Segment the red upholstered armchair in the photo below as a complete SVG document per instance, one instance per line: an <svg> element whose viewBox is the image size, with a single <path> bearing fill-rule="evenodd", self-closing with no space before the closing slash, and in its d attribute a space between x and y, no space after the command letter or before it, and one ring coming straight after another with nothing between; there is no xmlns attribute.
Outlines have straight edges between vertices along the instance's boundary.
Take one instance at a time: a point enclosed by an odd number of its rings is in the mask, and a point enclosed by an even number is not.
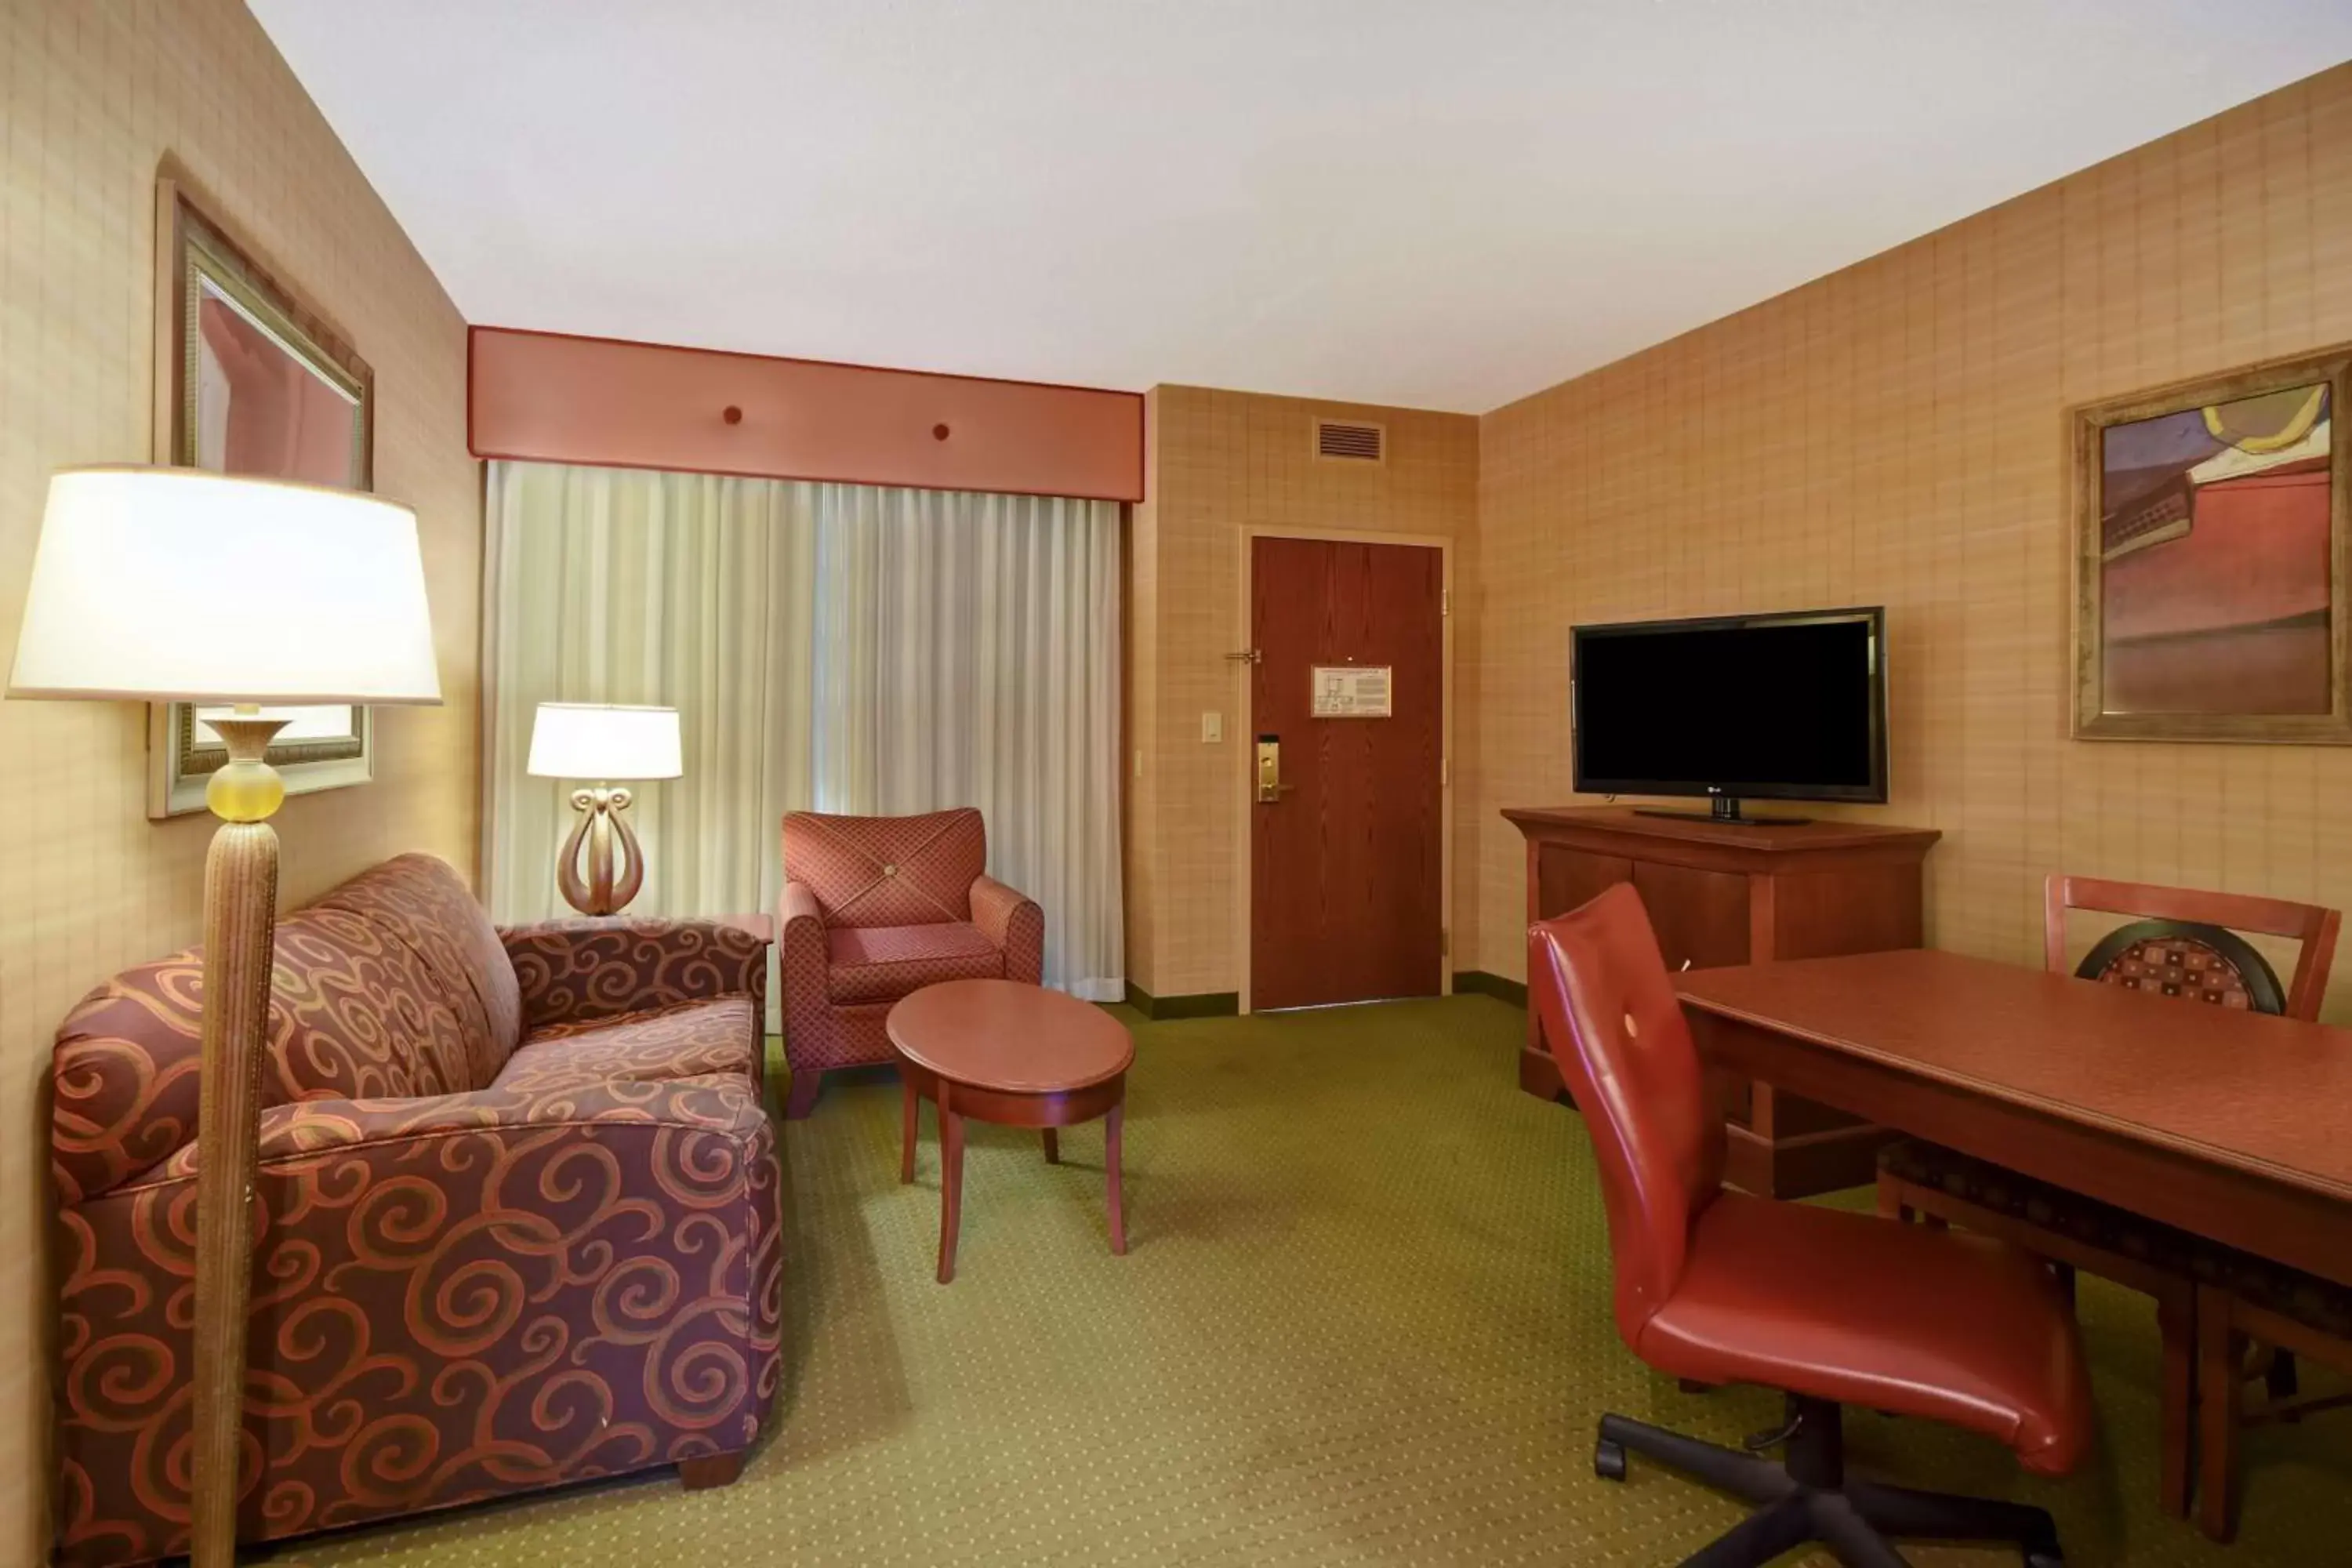
<svg viewBox="0 0 2352 1568"><path fill-rule="evenodd" d="M824 1071L893 1060L884 1025L892 1004L925 985L960 978L1001 978L1037 984L1042 973L1044 916L1040 905L985 874L985 829L980 812L967 807L901 818L788 813L782 822L783 890L778 921L786 1054L792 1075L787 1116L803 1118L814 1108Z"/></svg>

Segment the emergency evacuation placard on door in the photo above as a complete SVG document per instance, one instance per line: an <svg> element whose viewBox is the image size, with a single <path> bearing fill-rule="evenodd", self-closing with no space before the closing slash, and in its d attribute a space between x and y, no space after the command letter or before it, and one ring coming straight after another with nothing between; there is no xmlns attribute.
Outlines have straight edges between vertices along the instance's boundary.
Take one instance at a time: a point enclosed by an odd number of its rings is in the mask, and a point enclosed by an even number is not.
<svg viewBox="0 0 2352 1568"><path fill-rule="evenodd" d="M1386 718L1391 716L1391 667L1311 667L1313 718Z"/></svg>

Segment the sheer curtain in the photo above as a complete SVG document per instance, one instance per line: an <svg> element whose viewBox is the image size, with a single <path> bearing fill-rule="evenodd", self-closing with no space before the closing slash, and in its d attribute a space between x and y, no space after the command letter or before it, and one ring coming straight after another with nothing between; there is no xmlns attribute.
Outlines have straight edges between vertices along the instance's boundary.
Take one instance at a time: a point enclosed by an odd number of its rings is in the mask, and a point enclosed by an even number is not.
<svg viewBox="0 0 2352 1568"><path fill-rule="evenodd" d="M992 872L1040 901L1046 912L1045 983L1098 1001L1124 994L1118 838L1118 509L1115 503L499 462L492 465L488 529L485 856L492 911L504 921L566 912L554 888L554 856L571 819L567 784L524 773L533 708L541 700L652 702L678 708L686 752L684 777L641 786L634 814L651 867L635 910L683 914L772 909L782 888L777 825L789 808L894 815L971 804L986 816Z"/></svg>

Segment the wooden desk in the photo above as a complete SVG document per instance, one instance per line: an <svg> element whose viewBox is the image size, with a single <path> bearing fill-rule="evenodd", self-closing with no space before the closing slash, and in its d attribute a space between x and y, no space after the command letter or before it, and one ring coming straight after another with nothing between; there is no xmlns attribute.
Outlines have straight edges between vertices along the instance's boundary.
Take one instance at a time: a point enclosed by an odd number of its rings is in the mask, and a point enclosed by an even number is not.
<svg viewBox="0 0 2352 1568"><path fill-rule="evenodd" d="M2352 1096L2352 1033L2318 1025L2200 1005L1948 952L1913 949L1685 973L1675 977L1700 1051L1712 1068L1763 1081L2210 1238L2352 1286L2352 1139L2345 1130Z"/></svg>

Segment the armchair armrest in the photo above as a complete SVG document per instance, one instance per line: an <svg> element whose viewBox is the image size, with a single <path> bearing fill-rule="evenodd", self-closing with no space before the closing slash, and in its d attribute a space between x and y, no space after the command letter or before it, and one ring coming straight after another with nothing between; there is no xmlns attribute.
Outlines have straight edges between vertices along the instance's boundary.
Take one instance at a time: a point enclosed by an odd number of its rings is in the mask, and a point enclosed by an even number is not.
<svg viewBox="0 0 2352 1568"><path fill-rule="evenodd" d="M788 880L784 885L779 902L777 926L780 941L789 941L795 924L812 927L821 934L824 928L823 910L813 890L804 883Z"/></svg>
<svg viewBox="0 0 2352 1568"><path fill-rule="evenodd" d="M804 1045L819 1037L826 1029L828 955L823 910L813 891L803 882L786 881L781 897L778 912L779 967L787 1043L797 1036Z"/></svg>
<svg viewBox="0 0 2352 1568"><path fill-rule="evenodd" d="M526 1032L554 1023L584 1021L681 1002L740 994L753 997L756 1014L765 1012L768 937L743 924L718 919L586 919L549 921L500 929L499 936L518 978Z"/></svg>
<svg viewBox="0 0 2352 1568"><path fill-rule="evenodd" d="M1008 886L984 874L973 882L970 894L973 922L979 931L1005 954L1005 978L1034 984L1041 983L1044 916L1041 905Z"/></svg>

